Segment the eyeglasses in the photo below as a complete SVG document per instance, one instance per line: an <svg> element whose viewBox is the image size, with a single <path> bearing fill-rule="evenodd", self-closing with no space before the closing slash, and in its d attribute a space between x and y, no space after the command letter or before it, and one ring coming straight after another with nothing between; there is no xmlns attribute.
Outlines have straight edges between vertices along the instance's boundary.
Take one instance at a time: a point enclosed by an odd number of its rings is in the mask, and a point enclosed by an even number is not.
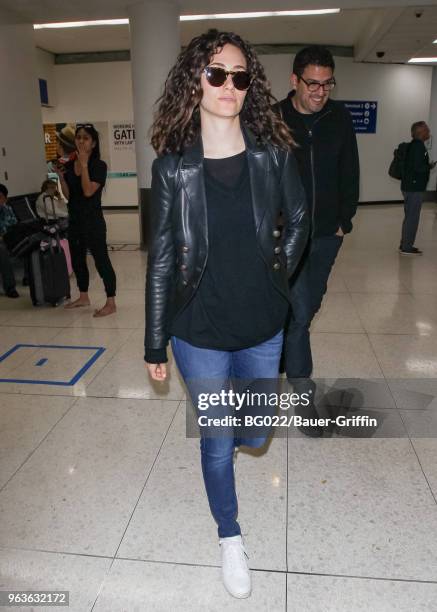
<svg viewBox="0 0 437 612"><path fill-rule="evenodd" d="M94 125L90 123L80 123L76 124L76 130L83 128L85 128L94 129Z"/></svg>
<svg viewBox="0 0 437 612"><path fill-rule="evenodd" d="M203 71L209 84L214 87L220 87L225 83L229 75L231 75L232 82L237 90L244 91L248 89L251 83L252 79L249 73L243 70L239 71L226 71L224 68L212 66L207 66Z"/></svg>
<svg viewBox="0 0 437 612"><path fill-rule="evenodd" d="M313 81L311 80L307 81L302 77L299 78L305 83L307 87L309 92L314 92L318 91L321 86L324 91L329 91L333 89L336 85L335 78L329 79L328 81L324 82Z"/></svg>

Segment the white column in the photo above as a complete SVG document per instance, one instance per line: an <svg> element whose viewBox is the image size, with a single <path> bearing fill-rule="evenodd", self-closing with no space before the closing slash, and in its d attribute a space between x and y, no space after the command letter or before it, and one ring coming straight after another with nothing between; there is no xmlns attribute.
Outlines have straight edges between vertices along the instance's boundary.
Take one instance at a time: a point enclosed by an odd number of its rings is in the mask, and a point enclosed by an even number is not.
<svg viewBox="0 0 437 612"><path fill-rule="evenodd" d="M431 95L429 119L429 124L432 136L432 149L430 152L430 157L432 161L437 161L437 68L433 67ZM430 178L427 189L433 192L437 190L436 184L437 174L436 169L430 173Z"/></svg>
<svg viewBox="0 0 437 612"><path fill-rule="evenodd" d="M7 186L10 196L21 195L38 192L47 172L47 166L45 162L44 139L42 129L42 118L36 67L33 25L18 23L13 17L6 19L0 11L0 81L1 85L0 104L0 182Z"/></svg>
<svg viewBox="0 0 437 612"><path fill-rule="evenodd" d="M139 193L141 240L143 248L146 243L148 212L150 197L151 167L155 154L149 143L149 131L153 118L153 105L162 92L165 80L180 51L179 13L179 4L173 1L162 0L158 1L145 2L128 7L131 39L131 61L134 117L136 141L136 159Z"/></svg>

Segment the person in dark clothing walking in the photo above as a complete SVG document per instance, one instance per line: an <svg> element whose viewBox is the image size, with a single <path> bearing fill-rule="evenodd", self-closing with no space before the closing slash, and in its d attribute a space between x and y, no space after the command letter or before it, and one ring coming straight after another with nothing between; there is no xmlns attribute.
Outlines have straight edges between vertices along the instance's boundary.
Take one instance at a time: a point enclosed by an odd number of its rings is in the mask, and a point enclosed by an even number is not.
<svg viewBox="0 0 437 612"><path fill-rule="evenodd" d="M95 310L93 317L102 317L115 313L116 277L107 251L106 234L106 226L101 206L101 194L106 181L107 171L106 163L100 159L100 148L98 132L92 124L77 124L75 134L75 140L77 152L75 159L66 163L64 167L58 167L57 172L61 181L62 191L68 200L69 226L68 234L72 263L80 294L79 298L66 305L66 309L88 306L90 302L88 294L89 280L89 273L87 265L87 250L89 249L94 259L97 271L103 280L107 299L103 307Z"/></svg>
<svg viewBox="0 0 437 612"><path fill-rule="evenodd" d="M8 190L6 186L0 183L0 275L2 279L5 295L10 298L18 298L19 295L16 289L16 284L14 272L9 252L3 240L3 236L11 226L15 225L17 221L12 209L7 203L8 197Z"/></svg>
<svg viewBox="0 0 437 612"><path fill-rule="evenodd" d="M290 283L291 299L291 312L284 347L285 370L296 391L308 393L314 398L315 386L310 379L313 368L309 328L326 292L328 279L345 234L352 230L352 219L355 214L359 192L359 164L357 144L350 114L341 103L328 99L336 83L334 76L335 63L331 53L325 48L317 45L304 48L295 56L291 80L293 89L286 98L274 107L288 125L298 145L295 153L310 209L311 219L311 232L305 253ZM300 427L302 433L318 437L324 433L319 425ZM319 417L313 402L304 411L296 410L302 416L310 418Z"/></svg>
<svg viewBox="0 0 437 612"><path fill-rule="evenodd" d="M167 375L166 347L170 337L174 357L195 406L199 409L200 393L224 395L202 415L229 416L226 400L231 376L236 386L269 378L276 388L285 321L289 305L288 279L298 263L307 239L309 225L305 197L291 148L294 143L287 127L271 108L272 96L262 67L252 47L235 34L212 30L192 40L179 56L167 79L152 129L152 144L158 155L152 166L151 231L146 288L145 362L152 380L163 381ZM237 516L238 510L233 464L234 450L241 445L261 447L268 436L247 437L236 425L212 431L201 426L201 461L205 487L211 511L218 527L224 586L236 598L247 598L251 592L251 582ZM286 220L281 241L277 221L281 209Z"/></svg>
<svg viewBox="0 0 437 612"><path fill-rule="evenodd" d="M425 121L417 121L411 127L411 132L412 140L408 147L403 170L401 182L401 188L404 199L404 218L402 226L401 240L399 250L400 254L405 255L421 255L422 251L414 246L416 236L419 223L424 194L429 179L430 171L435 165L435 163L430 163L427 149L424 143L430 138L430 130Z"/></svg>

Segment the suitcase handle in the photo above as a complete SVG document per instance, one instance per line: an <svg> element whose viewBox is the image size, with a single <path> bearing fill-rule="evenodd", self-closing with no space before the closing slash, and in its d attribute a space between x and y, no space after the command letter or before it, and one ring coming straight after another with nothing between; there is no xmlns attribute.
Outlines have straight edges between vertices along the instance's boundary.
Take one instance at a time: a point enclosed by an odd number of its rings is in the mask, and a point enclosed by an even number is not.
<svg viewBox="0 0 437 612"><path fill-rule="evenodd" d="M55 220L57 220L56 210L55 207L54 200L52 196L46 193L43 197L43 202L44 212L47 223L49 223L48 211L47 206L46 200L49 199L51 203L52 213Z"/></svg>
<svg viewBox="0 0 437 612"><path fill-rule="evenodd" d="M51 203L52 213L55 221L57 221L57 217L55 207L54 200L52 196L48 194L44 194L43 199L44 212L46 219L46 221L49 227L48 235L49 237L49 249L53 254L53 246L52 241L55 237L57 249L61 249L60 240L59 227L57 223L54 224L54 226L50 226L55 230L53 233L50 230L48 214L46 200L49 199Z"/></svg>

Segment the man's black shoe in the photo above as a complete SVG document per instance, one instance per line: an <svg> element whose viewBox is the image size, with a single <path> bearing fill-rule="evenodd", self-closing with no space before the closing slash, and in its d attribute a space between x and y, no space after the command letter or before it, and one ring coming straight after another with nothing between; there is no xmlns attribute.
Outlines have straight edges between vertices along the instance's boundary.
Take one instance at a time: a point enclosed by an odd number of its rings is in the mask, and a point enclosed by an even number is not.
<svg viewBox="0 0 437 612"><path fill-rule="evenodd" d="M399 253L402 255L422 255L423 253L421 250L415 247L411 247L409 248L401 248L399 249Z"/></svg>
<svg viewBox="0 0 437 612"><path fill-rule="evenodd" d="M10 298L18 298L20 297L16 289L12 289L6 292L6 296Z"/></svg>

